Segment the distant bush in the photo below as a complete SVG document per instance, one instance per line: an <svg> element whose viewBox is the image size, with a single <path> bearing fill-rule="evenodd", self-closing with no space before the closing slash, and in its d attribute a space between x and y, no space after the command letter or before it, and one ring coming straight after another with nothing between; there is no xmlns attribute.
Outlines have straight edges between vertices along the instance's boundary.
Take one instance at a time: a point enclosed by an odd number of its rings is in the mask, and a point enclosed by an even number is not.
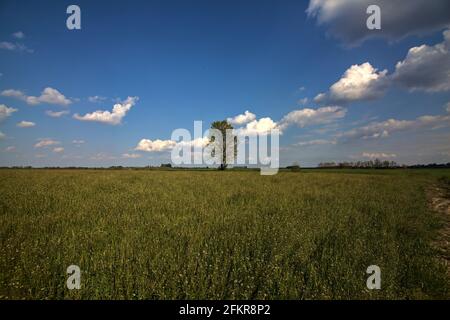
<svg viewBox="0 0 450 320"><path fill-rule="evenodd" d="M300 171L300 166L298 165L290 165L292 166L287 166L286 169L290 169L292 171Z"/></svg>

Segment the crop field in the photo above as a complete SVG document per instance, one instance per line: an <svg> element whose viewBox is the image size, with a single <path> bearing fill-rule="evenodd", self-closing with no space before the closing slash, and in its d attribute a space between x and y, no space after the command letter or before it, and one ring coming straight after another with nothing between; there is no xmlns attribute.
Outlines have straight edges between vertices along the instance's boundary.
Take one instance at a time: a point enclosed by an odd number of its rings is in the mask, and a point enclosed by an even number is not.
<svg viewBox="0 0 450 320"><path fill-rule="evenodd" d="M107 170L0 170L0 299L374 299L424 299L449 297L449 284L446 266L433 245L438 231L444 224L442 217L430 208L427 193L429 188L450 176L449 170L302 170L298 172L281 172L274 176L260 176L258 172L247 171ZM368 290L366 268L375 264L381 269L381 290ZM66 285L68 265L78 265L81 270L81 289L69 290Z"/></svg>

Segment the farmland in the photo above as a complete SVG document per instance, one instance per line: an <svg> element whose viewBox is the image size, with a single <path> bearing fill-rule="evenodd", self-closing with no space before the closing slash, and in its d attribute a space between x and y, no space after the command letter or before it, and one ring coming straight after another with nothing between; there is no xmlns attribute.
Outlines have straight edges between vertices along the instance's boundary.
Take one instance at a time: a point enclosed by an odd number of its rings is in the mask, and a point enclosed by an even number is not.
<svg viewBox="0 0 450 320"><path fill-rule="evenodd" d="M444 224L442 217L430 209L427 198L427 190L450 174L449 170L302 170L298 172L281 172L274 176L260 176L258 172L245 171L69 170L23 170L3 169L0 173L0 299L351 299L410 299L449 298L449 288L446 267L433 246L437 232ZM381 268L381 290L369 290L366 286L366 269L371 264ZM68 290L66 268L73 263L81 268L81 290Z"/></svg>

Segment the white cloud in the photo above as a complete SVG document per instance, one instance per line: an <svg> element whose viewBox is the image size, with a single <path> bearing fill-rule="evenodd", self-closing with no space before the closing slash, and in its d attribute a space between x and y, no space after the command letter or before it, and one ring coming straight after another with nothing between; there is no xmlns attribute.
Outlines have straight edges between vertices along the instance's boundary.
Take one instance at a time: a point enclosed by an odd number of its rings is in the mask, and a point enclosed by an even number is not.
<svg viewBox="0 0 450 320"><path fill-rule="evenodd" d="M209 142L209 138L207 137L200 137L202 138L192 139L194 140L176 142L176 145L181 146L190 146L195 148L199 147L198 148L207 146Z"/></svg>
<svg viewBox="0 0 450 320"><path fill-rule="evenodd" d="M36 148L46 147L49 146L56 145L60 144L60 142L52 139L46 138L42 139L39 139L37 143L33 146Z"/></svg>
<svg viewBox="0 0 450 320"><path fill-rule="evenodd" d="M1 43L0 41L0 49L3 49L11 51L17 51L22 52L33 53L34 51L33 49L29 49L28 47L21 43L14 43L6 41L2 41Z"/></svg>
<svg viewBox="0 0 450 320"><path fill-rule="evenodd" d="M5 134L0 131L0 140L4 139L6 136Z"/></svg>
<svg viewBox="0 0 450 320"><path fill-rule="evenodd" d="M444 41L433 46L423 45L411 48L403 61L399 61L395 67L395 71L391 76L387 75L387 70L379 71L367 62L360 65L352 65L337 82L332 85L328 92L318 94L313 100L318 103L347 103L357 101L377 99L383 96L388 88L392 83L400 85L411 91L437 92L450 91L450 30L444 31Z"/></svg>
<svg viewBox="0 0 450 320"><path fill-rule="evenodd" d="M142 155L134 153L124 153L126 154L122 154L122 156L123 158L132 159L140 158Z"/></svg>
<svg viewBox="0 0 450 320"><path fill-rule="evenodd" d="M138 144L135 149L135 150L139 151L152 152L157 152L166 151L172 149L176 144L176 142L172 140L162 140L158 139L156 140L142 139Z"/></svg>
<svg viewBox="0 0 450 320"><path fill-rule="evenodd" d="M373 159L379 158L377 159L384 158L393 158L397 157L397 155L392 153L379 153L363 152L362 155L362 157Z"/></svg>
<svg viewBox="0 0 450 320"><path fill-rule="evenodd" d="M83 140L73 140L72 143L74 144L81 145L79 144L83 144L86 142Z"/></svg>
<svg viewBox="0 0 450 320"><path fill-rule="evenodd" d="M104 123L112 125L116 125L120 124L122 120L130 109L134 106L136 102L139 98L137 97L128 97L124 102L118 103L113 106L112 112L108 111L103 111L99 110L92 113L88 113L83 116L76 114L73 117L78 120L83 121L90 121Z"/></svg>
<svg viewBox="0 0 450 320"><path fill-rule="evenodd" d="M337 106L329 106L316 109L305 108L293 111L284 116L280 122L276 122L269 117L259 118L261 119L255 119L247 123L245 126L234 129L234 134L242 136L259 135L269 134L271 130L276 129L280 130L280 135L288 127L295 124L300 127L315 125L326 124L330 123L344 117L347 111L347 109Z"/></svg>
<svg viewBox="0 0 450 320"><path fill-rule="evenodd" d="M446 110L449 114L450 112L450 103L449 101L446 105Z"/></svg>
<svg viewBox="0 0 450 320"><path fill-rule="evenodd" d="M244 126L235 128L233 131L234 135L243 136L264 135L270 133L271 130L276 129L280 130L280 133L289 126L295 124L301 127L312 125L328 124L345 116L347 109L337 106L327 106L315 110L306 108L299 110L295 110L289 113L278 123L268 117L257 119L255 115L251 114L254 119L244 125ZM141 139L135 149L136 151L157 152L170 150L177 146L183 146L187 145L197 147L205 147L209 142L209 137L203 137L188 141L160 140ZM316 140L308 144L320 144L322 141ZM242 116L249 117L250 112L245 112ZM241 117L238 122L246 122ZM334 144L337 142L331 141L326 143ZM237 117L227 119L236 119Z"/></svg>
<svg viewBox="0 0 450 320"><path fill-rule="evenodd" d="M192 140L191 144L194 148L199 147L206 147L210 142L210 141L209 137L201 137L203 138L199 138Z"/></svg>
<svg viewBox="0 0 450 320"><path fill-rule="evenodd" d="M72 103L72 101L66 97L57 90L50 87L46 87L42 92L40 96L28 96L20 90L10 89L2 91L1 96L13 97L24 101L30 105L37 105L43 103L59 105L66 106Z"/></svg>
<svg viewBox="0 0 450 320"><path fill-rule="evenodd" d="M234 132L237 135L245 136L258 135L262 135L267 134L273 129L277 129L277 123L273 121L270 117L266 117L258 120L254 120L246 124L245 127L235 129Z"/></svg>
<svg viewBox="0 0 450 320"><path fill-rule="evenodd" d="M18 110L14 108L11 108L3 104L0 104L0 121L1 121L12 115L12 113L17 112Z"/></svg>
<svg viewBox="0 0 450 320"><path fill-rule="evenodd" d="M62 94L57 90L53 88L48 87L43 90L43 91L39 97L28 97L29 103L32 104L46 103L51 104L66 106L72 103L71 100L68 99Z"/></svg>
<svg viewBox="0 0 450 320"><path fill-rule="evenodd" d="M320 145L324 145L331 144L335 145L337 143L336 140L314 139L316 140L302 141L297 143L294 145L301 146L305 146Z"/></svg>
<svg viewBox="0 0 450 320"><path fill-rule="evenodd" d="M57 111L47 110L46 113L48 116L57 118L70 113L68 110L61 111Z"/></svg>
<svg viewBox="0 0 450 320"><path fill-rule="evenodd" d="M406 5L405 1L391 0L310 0L307 12L308 16L316 18L319 25L329 25L329 33L350 45L356 45L369 38L380 37L392 40L399 39L411 35L422 35L441 30L450 24L450 2L447 0L435 0L431 1L417 0L408 0ZM378 5L381 10L381 30L369 30L366 26L366 19L369 17L366 11L369 5Z"/></svg>
<svg viewBox="0 0 450 320"><path fill-rule="evenodd" d="M21 31L16 31L18 32L14 32L12 35L13 37L17 39L21 39L25 38L25 34Z"/></svg>
<svg viewBox="0 0 450 320"><path fill-rule="evenodd" d="M347 109L339 106L329 106L316 109L305 108L303 109L293 111L284 116L279 125L280 129L284 129L290 125L294 124L300 127L303 127L312 125L327 124L342 118L346 116Z"/></svg>
<svg viewBox="0 0 450 320"><path fill-rule="evenodd" d="M242 125L246 123L250 122L256 119L256 118L255 114L252 113L247 110L242 114L236 116L232 118L228 118L227 120L230 124L237 125Z"/></svg>
<svg viewBox="0 0 450 320"><path fill-rule="evenodd" d="M322 93L316 96L314 100L318 103L347 103L355 101L376 99L383 95L388 84L387 69L379 72L370 63L366 62L360 65L353 65L348 69L344 73L340 80L333 84L330 88L328 93Z"/></svg>
<svg viewBox="0 0 450 320"><path fill-rule="evenodd" d="M22 121L18 123L17 122L17 127L23 128L34 127L36 124L34 122L26 121Z"/></svg>
<svg viewBox="0 0 450 320"><path fill-rule="evenodd" d="M108 98L105 97L96 95L97 96L92 96L88 97L88 101L94 103L99 103L104 101Z"/></svg>
<svg viewBox="0 0 450 320"><path fill-rule="evenodd" d="M64 148L62 147L57 147L53 149L53 152L57 153L61 153L64 152Z"/></svg>
<svg viewBox="0 0 450 320"><path fill-rule="evenodd" d="M182 147L186 146L190 146L195 148L198 147L205 147L209 143L209 139L210 138L206 137L199 138L187 141L184 140L177 142L173 140L165 140L155 139L157 140L142 139L138 144L135 149L136 151L155 152L160 152L167 151L172 149L176 146Z"/></svg>
<svg viewBox="0 0 450 320"><path fill-rule="evenodd" d="M1 94L2 96L18 98L25 100L26 98L26 97L22 91L13 89L9 89L1 92Z"/></svg>
<svg viewBox="0 0 450 320"><path fill-rule="evenodd" d="M393 80L403 86L412 91L419 90L429 92L450 91L450 30L444 31L444 41L433 46L423 45L411 48L404 60L397 63L395 69L393 76Z"/></svg>
<svg viewBox="0 0 450 320"><path fill-rule="evenodd" d="M5 148L5 151L8 152L12 152L16 150L16 147L14 146L7 146L9 147Z"/></svg>
<svg viewBox="0 0 450 320"><path fill-rule="evenodd" d="M450 115L438 115L434 116L428 115L424 115L412 120L402 120L390 119L380 122L373 122L365 126L350 130L338 136L345 139L372 139L388 137L392 132L411 130L422 128L436 128L444 126L450 126Z"/></svg>

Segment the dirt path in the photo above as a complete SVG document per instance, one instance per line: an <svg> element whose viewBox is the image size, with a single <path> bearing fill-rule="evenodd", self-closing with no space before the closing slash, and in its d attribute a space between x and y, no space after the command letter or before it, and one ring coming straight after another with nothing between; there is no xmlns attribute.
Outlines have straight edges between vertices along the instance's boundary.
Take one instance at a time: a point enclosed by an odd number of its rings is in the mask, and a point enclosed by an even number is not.
<svg viewBox="0 0 450 320"><path fill-rule="evenodd" d="M443 227L439 231L438 236L434 244L437 249L439 253L439 257L444 261L447 267L447 271L450 278L450 184L443 182L445 183L438 183L432 186L429 191L428 195L430 203L431 208L443 217L444 223Z"/></svg>

